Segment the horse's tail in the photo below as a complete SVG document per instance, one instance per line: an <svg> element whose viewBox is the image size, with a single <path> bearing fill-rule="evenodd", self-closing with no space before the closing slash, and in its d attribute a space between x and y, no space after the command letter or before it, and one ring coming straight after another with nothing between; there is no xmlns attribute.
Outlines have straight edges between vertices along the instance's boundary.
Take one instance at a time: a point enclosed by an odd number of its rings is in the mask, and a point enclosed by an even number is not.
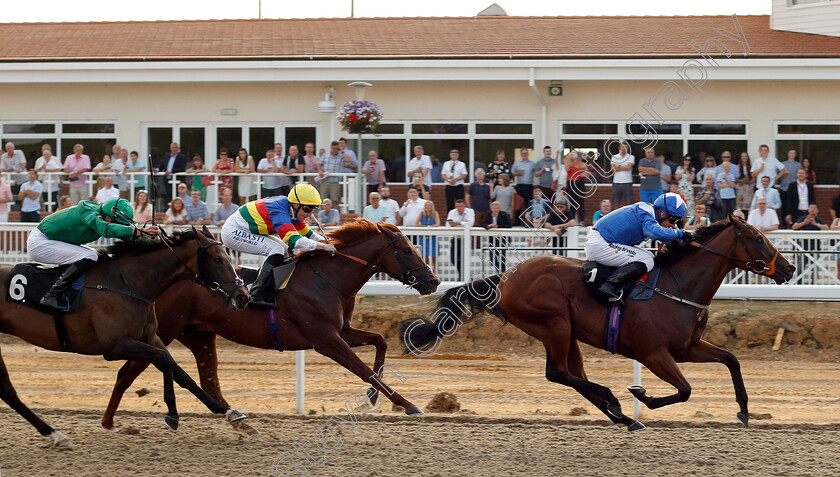
<svg viewBox="0 0 840 477"><path fill-rule="evenodd" d="M440 345L442 337L452 335L463 324L471 320L479 313L486 312L506 322L508 314L499 306L500 292L498 286L502 279L502 275L495 275L486 278L474 281L464 285L447 290L438 301L436 308L429 319L420 318L405 320L400 323L399 332L406 354L410 353L420 356L431 356Z"/></svg>

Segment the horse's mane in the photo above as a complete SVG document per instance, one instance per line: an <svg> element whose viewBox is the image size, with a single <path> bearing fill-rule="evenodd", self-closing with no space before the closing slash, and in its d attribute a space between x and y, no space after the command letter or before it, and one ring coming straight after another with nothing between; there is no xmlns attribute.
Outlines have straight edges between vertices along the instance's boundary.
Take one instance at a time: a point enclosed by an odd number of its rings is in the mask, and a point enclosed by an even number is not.
<svg viewBox="0 0 840 477"><path fill-rule="evenodd" d="M699 250L699 248L691 245L685 244L679 240L673 240L665 245L660 252L655 258L655 266L666 268L673 265L684 258ZM721 232L732 223L728 219L723 219L715 222L707 226L702 227L693 232L695 242L704 243Z"/></svg>
<svg viewBox="0 0 840 477"><path fill-rule="evenodd" d="M379 225L362 218L358 218L353 221L346 224L328 233L330 241L337 247L345 246L362 239L367 238L372 235L380 234L379 227L386 228L391 230L395 233L401 233L395 225L391 224L380 223Z"/></svg>
<svg viewBox="0 0 840 477"><path fill-rule="evenodd" d="M126 256L134 256L141 255L162 249L167 246L161 240L148 238L141 238L133 240L118 240L104 250L104 253L114 259ZM196 231L192 230L186 230L184 231L176 231L169 235L171 246L180 245L196 238Z"/></svg>

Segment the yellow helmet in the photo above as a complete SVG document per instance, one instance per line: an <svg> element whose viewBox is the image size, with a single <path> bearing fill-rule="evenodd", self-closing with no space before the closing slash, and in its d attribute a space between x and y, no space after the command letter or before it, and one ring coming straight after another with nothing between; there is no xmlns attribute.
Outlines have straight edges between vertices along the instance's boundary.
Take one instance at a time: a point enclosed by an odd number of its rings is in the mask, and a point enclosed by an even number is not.
<svg viewBox="0 0 840 477"><path fill-rule="evenodd" d="M290 203L295 203L303 205L317 206L321 206L322 201L319 193L315 187L308 183L299 183L292 188L288 195L288 199Z"/></svg>

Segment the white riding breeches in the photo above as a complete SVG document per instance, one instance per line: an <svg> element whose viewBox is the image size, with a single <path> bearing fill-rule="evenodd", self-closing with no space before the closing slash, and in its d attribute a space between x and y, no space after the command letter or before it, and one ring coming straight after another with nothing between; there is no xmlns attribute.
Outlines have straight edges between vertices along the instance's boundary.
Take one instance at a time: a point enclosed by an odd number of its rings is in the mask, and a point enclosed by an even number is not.
<svg viewBox="0 0 840 477"><path fill-rule="evenodd" d="M83 259L98 260L98 254L90 248L47 238L39 229L35 228L30 233L27 242L27 249L30 257L33 261L46 264L53 264L62 265L74 263Z"/></svg>
<svg viewBox="0 0 840 477"><path fill-rule="evenodd" d="M278 254L286 255L288 251L288 247L282 240L277 237L255 234L250 231L248 223L237 211L227 219L224 224L221 233L221 239L224 246L232 250L252 254L267 256Z"/></svg>
<svg viewBox="0 0 840 477"><path fill-rule="evenodd" d="M650 252L635 246L607 242L598 231L593 228L589 232L586 239L585 248L586 259L592 261L608 266L616 267L620 267L632 262L639 262L644 263L648 271L652 270L654 263L654 255Z"/></svg>

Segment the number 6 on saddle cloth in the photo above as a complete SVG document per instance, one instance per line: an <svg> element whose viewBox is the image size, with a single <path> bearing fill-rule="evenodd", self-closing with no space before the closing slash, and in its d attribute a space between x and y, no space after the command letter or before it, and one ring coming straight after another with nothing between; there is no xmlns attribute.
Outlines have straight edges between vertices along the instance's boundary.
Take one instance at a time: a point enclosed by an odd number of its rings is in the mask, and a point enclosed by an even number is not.
<svg viewBox="0 0 840 477"><path fill-rule="evenodd" d="M49 267L33 264L23 263L15 266L6 276L5 284L7 291L5 299L9 302L26 306L52 316L56 311L48 307L44 307L39 304L42 297L47 294L53 285L69 265L54 267ZM78 306L84 284L86 273L84 273L75 280L67 290L63 298L67 304L65 312L71 312Z"/></svg>

